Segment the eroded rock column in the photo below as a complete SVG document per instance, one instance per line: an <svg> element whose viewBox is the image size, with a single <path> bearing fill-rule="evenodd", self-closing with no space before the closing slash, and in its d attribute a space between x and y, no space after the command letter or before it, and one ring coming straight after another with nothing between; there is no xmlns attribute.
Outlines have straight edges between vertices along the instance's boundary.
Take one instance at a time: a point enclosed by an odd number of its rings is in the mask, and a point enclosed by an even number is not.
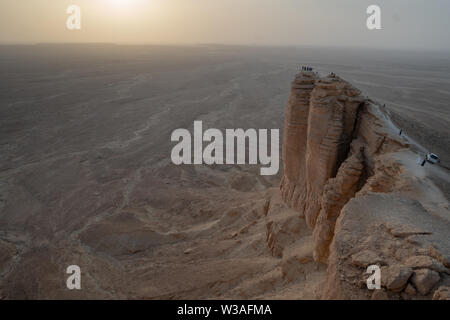
<svg viewBox="0 0 450 320"><path fill-rule="evenodd" d="M303 213L305 203L306 189L306 168L305 159L307 142L308 120L310 97L311 93L315 86L315 83L318 78L314 73L307 72L297 75L295 80L292 84L291 91L287 107L284 127L285 129L283 141L283 154L284 174L281 186L282 197L287 204Z"/></svg>

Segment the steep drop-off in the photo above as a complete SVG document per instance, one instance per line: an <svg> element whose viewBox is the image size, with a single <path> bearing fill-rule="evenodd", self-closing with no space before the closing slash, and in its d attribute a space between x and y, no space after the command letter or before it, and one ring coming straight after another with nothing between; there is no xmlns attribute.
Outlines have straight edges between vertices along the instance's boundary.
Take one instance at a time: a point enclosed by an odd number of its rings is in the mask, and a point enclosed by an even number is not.
<svg viewBox="0 0 450 320"><path fill-rule="evenodd" d="M170 133L170 122L180 128L185 125L170 120L191 119L204 114L210 120L217 116L216 124L235 124L236 119L243 116L243 124L258 120L258 127L268 128L274 112L279 114L284 79L271 72L276 77L254 92L254 73L248 78L233 80L233 90L226 86L224 92L208 91L208 97L230 98L229 107L218 110L211 107L228 100L216 100L203 104L204 99L190 99L197 91L185 90L187 95L173 95L170 109L164 103L143 127L149 130L144 136L136 117L147 119L149 98L129 107L120 93L117 105L109 102L88 109L94 120L113 113L118 120L108 120L103 130L112 126L118 136L109 131L94 130L113 140L97 149L97 134L89 144L72 145L88 151L67 155L64 148L50 156L25 165L26 154L8 155L18 166L3 172L0 188L0 299L340 299L445 299L449 297L450 233L448 201L433 182L437 175L449 182L448 170L428 164L422 167L417 164L417 145L392 124L387 110L361 95L360 91L336 76L322 77L314 73L300 73L294 81L287 110L283 150L284 174L280 193L278 176L259 176L259 169L243 166L175 166L167 156L171 150L165 149ZM382 289L371 291L366 288L366 267L374 263L382 268ZM82 290L68 290L66 268L74 263L82 269ZM72 130L59 134L61 143L71 145L79 136ZM132 80L105 93L106 102L116 92L125 92L134 85ZM187 69L180 78L198 85L191 77L203 79ZM249 106L267 100L271 109L258 109L258 114ZM166 89L174 92L184 85L176 82ZM151 85L144 79L137 82L147 91ZM270 95L278 95L276 100L270 100ZM135 101L132 93L126 98ZM267 80L267 71L261 79Z"/></svg>
<svg viewBox="0 0 450 320"><path fill-rule="evenodd" d="M321 297L331 299L364 299L373 298L378 299L443 298L448 291L450 259L450 212L446 198L428 177L429 163L424 168L417 164L417 156L412 150L412 142L393 124L385 107L361 95L360 91L334 74L324 77L312 72L301 72L293 83L286 113L283 152L284 173L280 188L283 201L297 212L297 218L304 220L312 232L311 246L314 260L318 263L327 264L328 276ZM287 241L286 233L279 232L271 220L268 230L269 248L279 256L296 250L281 243L293 243L299 234L292 234L293 240ZM365 270L370 265L381 266L382 290L367 290L366 280L369 276Z"/></svg>

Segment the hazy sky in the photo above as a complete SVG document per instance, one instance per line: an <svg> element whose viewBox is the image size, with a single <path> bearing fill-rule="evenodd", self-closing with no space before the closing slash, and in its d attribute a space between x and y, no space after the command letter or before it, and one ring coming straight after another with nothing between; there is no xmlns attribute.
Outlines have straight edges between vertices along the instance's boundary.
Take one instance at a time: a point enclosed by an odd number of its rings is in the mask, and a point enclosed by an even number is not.
<svg viewBox="0 0 450 320"><path fill-rule="evenodd" d="M185 0L0 0L0 43L76 42L153 43L181 44L202 43L276 45L348 46L409 49L450 50L450 0ZM369 31L366 27L366 7L374 3L381 7L382 30ZM78 4L82 11L82 28L78 31L67 31L66 26L67 15L66 10L70 4Z"/></svg>

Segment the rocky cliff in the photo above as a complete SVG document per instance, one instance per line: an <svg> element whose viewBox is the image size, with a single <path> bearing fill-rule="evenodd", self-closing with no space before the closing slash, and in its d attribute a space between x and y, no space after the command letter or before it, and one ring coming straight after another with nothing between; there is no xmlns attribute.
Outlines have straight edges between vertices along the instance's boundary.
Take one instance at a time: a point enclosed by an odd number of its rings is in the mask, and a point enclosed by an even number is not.
<svg viewBox="0 0 450 320"><path fill-rule="evenodd" d="M243 125L258 123L259 128L270 128L273 118L278 119L285 79L274 69L262 76L253 74L232 80L234 88L214 85L197 92L199 83L192 80L188 68L182 81L191 81L193 90L186 90L186 95L178 95L155 111L147 103L155 99L153 91L136 106L133 93L114 104L109 101L116 92L126 92L135 85L134 80L115 86L88 103L95 125L91 137L102 136L108 143L97 148L98 140L81 141L76 130L89 132L89 128L60 128L62 133L47 132L39 119L29 124L50 139L57 133L59 143L53 145L51 155L35 153L34 149L47 151L47 137L30 150L17 147L27 143L23 132L8 139L12 143L3 166L0 182L0 299L348 299L446 299L449 295L450 242L449 207L444 195L434 184L437 175L450 182L448 171L435 165L417 166L417 145L393 125L386 110L364 96L355 88L336 76L321 77L314 73L301 73L294 80L287 110L283 148L284 174L280 193L278 176L259 176L259 169L243 166L176 166L171 161L169 148L165 148L171 126L183 128L189 119L218 119L208 124L233 125L241 117ZM381 266L382 289L371 291L366 288L367 265ZM66 268L74 264L80 266L82 273L82 290L68 290ZM7 121L11 128L24 121L19 113ZM71 110L87 110L68 104L64 116L72 115ZM261 101L270 101L266 109L253 109ZM149 88L153 84L142 78L138 87ZM207 98L191 100L197 93L209 92ZM66 146L85 151L67 154ZM215 109L226 101L228 108ZM105 119L105 115L114 115L113 119ZM225 71L234 77L234 70ZM185 86L175 82L175 88ZM100 129L98 123L108 124Z"/></svg>
<svg viewBox="0 0 450 320"><path fill-rule="evenodd" d="M283 257L282 269L292 273L292 260L284 256L296 256L295 263L302 264L304 252L301 245L293 245L301 238L308 239L311 245L310 255L316 263L327 264L327 278L321 298L353 299L384 298L397 299L445 297L448 293L450 258L450 213L447 199L429 178L430 164L423 167L417 164L417 156L412 150L413 144L391 121L387 110L373 101L362 96L360 91L334 74L324 77L312 72L303 72L297 75L292 87L286 112L283 151L284 173L281 184L281 196L286 205L295 211L296 219L290 214L289 219L271 218L267 225L268 245L273 254ZM377 265L381 267L382 290L367 290L366 280L369 276L366 272L368 265ZM283 230L282 224L292 226L300 223L295 220L304 221L312 232Z"/></svg>

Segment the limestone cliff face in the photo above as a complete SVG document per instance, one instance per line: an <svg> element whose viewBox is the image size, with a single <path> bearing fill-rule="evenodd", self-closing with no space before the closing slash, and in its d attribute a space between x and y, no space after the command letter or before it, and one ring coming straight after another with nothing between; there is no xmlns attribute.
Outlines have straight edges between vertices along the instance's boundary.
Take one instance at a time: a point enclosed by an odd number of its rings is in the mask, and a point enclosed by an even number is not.
<svg viewBox="0 0 450 320"><path fill-rule="evenodd" d="M342 207L358 190L364 169L364 156L361 150L351 151L350 146L357 129L359 111L364 108L365 101L359 91L343 80L333 75L323 78L314 73L300 73L292 85L292 90L287 109L285 123L285 132L283 144L284 172L281 188L283 199L293 208L297 210L304 216L309 227L314 230L313 236L315 249L314 256L317 261L326 262L328 247L332 239L335 222ZM351 156L344 162L348 155L352 152Z"/></svg>
<svg viewBox="0 0 450 320"><path fill-rule="evenodd" d="M284 175L281 187L283 197L288 204L304 213L309 226L313 229L320 211L320 199L325 185L329 179L335 176L339 166L347 156L354 131L358 111L364 102L359 91L335 76L320 79L315 73L299 74L294 82L285 121L285 136L283 144L284 168Z"/></svg>
<svg viewBox="0 0 450 320"><path fill-rule="evenodd" d="M447 236L450 231L450 214L446 199L438 195L428 196L427 190L436 189L416 162L417 156L410 150L410 142L399 134L398 128L391 122L387 111L372 100L362 97L360 91L342 79L332 74L326 77L310 72L301 72L293 83L286 113L283 147L283 163L284 173L280 187L282 200L302 218L312 231L312 256L316 262L328 264L328 277L322 298L382 298L429 297L439 284L445 286L450 279L447 275L449 271L450 244ZM374 292L364 289L365 269L370 264L377 264L384 267L383 290ZM268 231L272 248L277 242L276 227L272 223ZM283 247L277 246L277 256L283 256ZM412 256L426 265L408 261ZM430 266L439 264L439 270ZM447 292L442 287L439 292Z"/></svg>
<svg viewBox="0 0 450 320"><path fill-rule="evenodd" d="M308 130L309 106L312 92L318 79L316 75L312 73L305 73L297 76L292 85L290 98L289 99L286 113L283 146L284 175L281 186L282 197L291 207L304 212L307 192L306 161Z"/></svg>

